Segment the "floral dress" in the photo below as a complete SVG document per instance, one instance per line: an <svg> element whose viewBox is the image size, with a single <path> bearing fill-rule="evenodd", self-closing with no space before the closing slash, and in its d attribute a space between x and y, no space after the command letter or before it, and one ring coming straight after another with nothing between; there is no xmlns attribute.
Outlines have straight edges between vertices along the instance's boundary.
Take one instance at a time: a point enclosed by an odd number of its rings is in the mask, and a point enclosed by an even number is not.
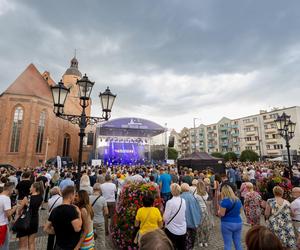
<svg viewBox="0 0 300 250"><path fill-rule="evenodd" d="M289 248L293 248L296 244L296 240L293 226L291 216L291 212L290 203L287 201L285 199L282 205L277 204L275 197L267 200L267 204L271 207L271 214L268 220L267 226L280 240L284 247Z"/></svg>
<svg viewBox="0 0 300 250"><path fill-rule="evenodd" d="M253 191L254 192L250 192L246 193L244 201L244 206L245 214L247 219L247 223L251 224L252 225L258 225L260 224L261 208L261 203L262 199L260 195L257 192Z"/></svg>

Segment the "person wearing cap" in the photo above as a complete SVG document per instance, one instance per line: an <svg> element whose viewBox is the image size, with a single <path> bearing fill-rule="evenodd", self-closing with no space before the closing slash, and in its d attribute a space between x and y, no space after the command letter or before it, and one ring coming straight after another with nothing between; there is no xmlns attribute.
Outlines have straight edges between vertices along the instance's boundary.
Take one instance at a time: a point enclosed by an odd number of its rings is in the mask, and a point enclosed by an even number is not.
<svg viewBox="0 0 300 250"><path fill-rule="evenodd" d="M292 190L292 196L296 199L291 203L292 219L295 230L295 232L297 239L297 245L300 246L300 187L294 187Z"/></svg>

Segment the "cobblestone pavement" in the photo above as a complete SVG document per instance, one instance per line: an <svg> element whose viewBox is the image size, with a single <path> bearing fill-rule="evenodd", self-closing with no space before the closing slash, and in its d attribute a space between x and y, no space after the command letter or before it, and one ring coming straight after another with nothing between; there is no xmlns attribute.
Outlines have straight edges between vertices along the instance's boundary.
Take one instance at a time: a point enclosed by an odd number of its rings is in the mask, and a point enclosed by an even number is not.
<svg viewBox="0 0 300 250"><path fill-rule="evenodd" d="M208 248L196 246L194 249L198 250L202 249L219 250L223 249L223 243L222 236L220 230L220 219L216 217L215 220L215 226L212 233L209 243L209 247ZM47 235L42 231L43 226L46 221L48 216L47 211L41 210L40 213L40 225L38 234L36 238L36 248L37 250L41 250L46 249L47 243ZM10 249L18 249L18 241L15 236L14 234L11 238ZM242 236L244 248L245 250L246 248L244 244L244 241L246 233L249 228L249 226L244 224L243 227L243 238ZM114 249L108 237L107 241L106 248L105 250L112 250Z"/></svg>

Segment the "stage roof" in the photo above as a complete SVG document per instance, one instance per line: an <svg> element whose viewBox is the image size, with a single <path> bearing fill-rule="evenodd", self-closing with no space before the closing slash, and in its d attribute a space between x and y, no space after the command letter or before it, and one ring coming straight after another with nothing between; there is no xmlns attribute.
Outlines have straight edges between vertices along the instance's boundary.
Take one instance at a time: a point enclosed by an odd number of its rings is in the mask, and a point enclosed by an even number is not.
<svg viewBox="0 0 300 250"><path fill-rule="evenodd" d="M152 137L160 134L165 132L165 128L154 122L145 119L130 117L126 118L121 118L113 119L101 124L97 127L97 131L99 136L103 136L136 137Z"/></svg>

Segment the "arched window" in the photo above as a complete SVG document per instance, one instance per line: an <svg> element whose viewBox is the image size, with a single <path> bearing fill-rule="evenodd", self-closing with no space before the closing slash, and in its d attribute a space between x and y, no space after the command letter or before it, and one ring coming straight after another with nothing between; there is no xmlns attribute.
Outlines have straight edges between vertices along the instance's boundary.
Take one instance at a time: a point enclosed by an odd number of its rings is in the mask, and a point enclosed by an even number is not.
<svg viewBox="0 0 300 250"><path fill-rule="evenodd" d="M10 152L18 152L19 150L20 137L22 124L23 118L23 110L21 107L17 107L15 110L13 120L11 137Z"/></svg>
<svg viewBox="0 0 300 250"><path fill-rule="evenodd" d="M65 134L64 136L63 145L63 155L61 156L69 156L70 140L70 136L69 134Z"/></svg>
<svg viewBox="0 0 300 250"><path fill-rule="evenodd" d="M37 134L36 147L36 153L41 153L42 151L43 140L44 134L45 124L46 114L44 110L43 112L41 112L39 121Z"/></svg>

